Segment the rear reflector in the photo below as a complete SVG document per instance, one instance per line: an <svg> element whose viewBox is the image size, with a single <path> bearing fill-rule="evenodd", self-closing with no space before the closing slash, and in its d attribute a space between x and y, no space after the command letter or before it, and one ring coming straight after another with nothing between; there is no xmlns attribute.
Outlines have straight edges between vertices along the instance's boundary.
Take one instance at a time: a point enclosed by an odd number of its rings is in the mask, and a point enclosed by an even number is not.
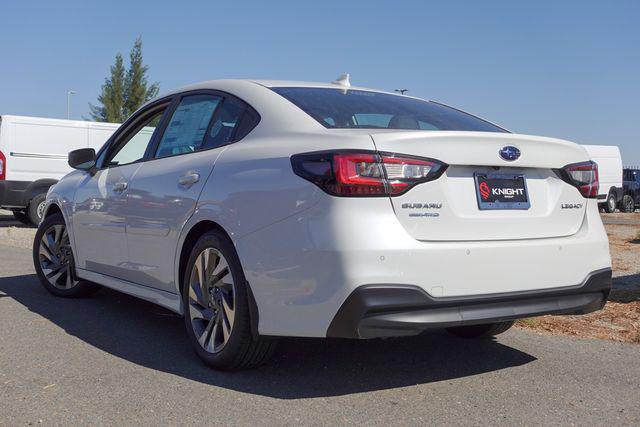
<svg viewBox="0 0 640 427"><path fill-rule="evenodd" d="M598 198L599 183L598 168L596 163L592 161L585 162L567 165L563 168L556 171L557 174L566 182L576 187L585 198Z"/></svg>
<svg viewBox="0 0 640 427"><path fill-rule="evenodd" d="M296 174L314 183L331 195L357 197L396 196L404 193L417 184L437 179L446 169L447 165L437 160L385 153L379 153L367 151L327 151L294 155L291 159L293 169Z"/></svg>
<svg viewBox="0 0 640 427"><path fill-rule="evenodd" d="M0 151L0 180L5 180L6 178L6 158L2 151Z"/></svg>

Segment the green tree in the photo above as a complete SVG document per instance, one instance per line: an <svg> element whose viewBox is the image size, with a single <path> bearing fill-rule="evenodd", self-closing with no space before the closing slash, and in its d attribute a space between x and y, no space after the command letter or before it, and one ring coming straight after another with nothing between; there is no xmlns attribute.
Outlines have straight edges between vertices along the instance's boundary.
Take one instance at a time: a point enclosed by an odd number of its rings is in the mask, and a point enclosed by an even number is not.
<svg viewBox="0 0 640 427"><path fill-rule="evenodd" d="M128 117L147 101L156 96L159 90L159 85L157 82L149 85L147 79L148 66L143 64L142 49L142 40L138 36L130 53L130 63L125 80L125 95L124 112Z"/></svg>
<svg viewBox="0 0 640 427"><path fill-rule="evenodd" d="M157 95L159 88L159 83L149 84L147 78L148 66L143 64L142 49L142 40L138 36L130 53L129 69L125 69L123 58L119 52L116 56L115 62L110 69L111 74L102 85L101 92L97 99L98 105L89 104L91 119L95 121L121 123L144 103Z"/></svg>
<svg viewBox="0 0 640 427"><path fill-rule="evenodd" d="M121 123L126 119L124 112L125 99L124 96L125 78L126 72L123 61L122 55L118 53L115 58L115 64L110 67L111 74L102 85L101 92L97 99L99 104L95 106L89 102L91 118L95 121Z"/></svg>

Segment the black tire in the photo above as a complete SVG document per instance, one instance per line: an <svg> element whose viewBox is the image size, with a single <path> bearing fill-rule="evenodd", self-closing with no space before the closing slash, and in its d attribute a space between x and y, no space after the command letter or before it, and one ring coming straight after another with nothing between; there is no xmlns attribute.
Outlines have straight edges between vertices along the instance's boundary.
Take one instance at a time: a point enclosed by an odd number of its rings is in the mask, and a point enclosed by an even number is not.
<svg viewBox="0 0 640 427"><path fill-rule="evenodd" d="M182 282L182 300L184 312L184 317L188 338L196 353L207 365L219 370L235 370L255 367L266 363L275 351L277 341L272 339L258 339L252 334L251 323L250 291L234 246L224 233L216 231L210 231L201 236L191 251L189 259ZM191 301L190 290L195 263L199 256L208 249L212 249L221 254L229 267L229 274L221 276L218 272L219 280L215 283L221 283L230 273L233 284L233 307L234 313L232 326L228 339L220 350L216 352L207 351L203 346L213 338L204 338L205 344L201 345L197 337L190 310ZM207 292L200 289L201 295L211 295L213 282L206 281ZM193 307L205 308L204 304L195 303ZM198 320L206 322L203 318Z"/></svg>
<svg viewBox="0 0 640 427"><path fill-rule="evenodd" d="M29 225L31 224L31 221L26 212L21 210L16 210L12 211L13 214L15 219L24 224Z"/></svg>
<svg viewBox="0 0 640 427"><path fill-rule="evenodd" d="M80 297L87 296L94 293L101 288L99 285L80 280L75 276L75 265L73 261L73 253L70 246L65 243L58 245L59 250L51 250L50 253L66 251L65 260L67 260L67 274L70 274L71 287L65 288L52 284L50 279L43 269L45 264L53 265L45 255L41 254L41 245L43 237L47 231L56 226L67 228L62 214L56 213L45 218L41 223L36 233L33 248L33 260L36 273L41 283L47 291L56 296L63 297ZM55 267L47 270L53 271ZM62 276L58 280L62 280Z"/></svg>
<svg viewBox="0 0 640 427"><path fill-rule="evenodd" d="M604 208L605 212L610 213L614 213L616 209L617 202L616 201L616 197L615 193L611 192L610 192L604 205Z"/></svg>
<svg viewBox="0 0 640 427"><path fill-rule="evenodd" d="M447 332L457 337L470 339L481 338L490 338L505 332L513 326L514 321L505 321L507 322L491 323L492 324L473 325L447 328Z"/></svg>
<svg viewBox="0 0 640 427"><path fill-rule="evenodd" d="M634 212L635 208L635 204L633 198L629 195L624 195L622 201L621 210L626 213L630 213Z"/></svg>
<svg viewBox="0 0 640 427"><path fill-rule="evenodd" d="M44 204L46 200L46 193L40 193L33 197L29 203L27 210L28 217L32 224L38 226L42 219Z"/></svg>

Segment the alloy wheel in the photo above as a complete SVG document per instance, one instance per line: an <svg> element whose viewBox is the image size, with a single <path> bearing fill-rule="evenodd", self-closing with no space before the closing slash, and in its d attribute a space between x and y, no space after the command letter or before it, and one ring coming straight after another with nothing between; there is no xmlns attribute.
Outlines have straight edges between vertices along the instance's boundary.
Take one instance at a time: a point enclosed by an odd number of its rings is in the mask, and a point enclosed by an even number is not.
<svg viewBox="0 0 640 427"><path fill-rule="evenodd" d="M36 210L37 210L37 215L40 220L43 218L44 212L46 205L46 201L41 201L43 202L39 203Z"/></svg>
<svg viewBox="0 0 640 427"><path fill-rule="evenodd" d="M228 342L233 330L235 315L235 287L233 277L227 261L220 251L214 248L207 248L202 251L196 259L190 275L188 300L191 325L201 347L209 353L219 353Z"/></svg>
<svg viewBox="0 0 640 427"><path fill-rule="evenodd" d="M51 226L44 232L40 241L38 257L41 269L48 282L57 289L67 290L71 289L79 283L75 276L73 255L67 230L64 225L57 224Z"/></svg>
<svg viewBox="0 0 640 427"><path fill-rule="evenodd" d="M628 212L632 212L636 209L633 208L635 208L633 199L631 197L627 197L625 201L625 211Z"/></svg>

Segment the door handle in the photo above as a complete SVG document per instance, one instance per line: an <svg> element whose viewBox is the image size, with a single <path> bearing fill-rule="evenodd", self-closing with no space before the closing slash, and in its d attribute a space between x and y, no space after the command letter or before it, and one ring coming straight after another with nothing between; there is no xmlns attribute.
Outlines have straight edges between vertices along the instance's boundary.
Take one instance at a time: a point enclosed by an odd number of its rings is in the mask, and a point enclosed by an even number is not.
<svg viewBox="0 0 640 427"><path fill-rule="evenodd" d="M125 191L126 190L128 186L127 182L122 181L114 184L113 189L113 191L117 193L121 193Z"/></svg>
<svg viewBox="0 0 640 427"><path fill-rule="evenodd" d="M184 186L190 186L198 182L200 178L200 176L197 172L193 171L190 171L181 176L178 180L179 185Z"/></svg>

